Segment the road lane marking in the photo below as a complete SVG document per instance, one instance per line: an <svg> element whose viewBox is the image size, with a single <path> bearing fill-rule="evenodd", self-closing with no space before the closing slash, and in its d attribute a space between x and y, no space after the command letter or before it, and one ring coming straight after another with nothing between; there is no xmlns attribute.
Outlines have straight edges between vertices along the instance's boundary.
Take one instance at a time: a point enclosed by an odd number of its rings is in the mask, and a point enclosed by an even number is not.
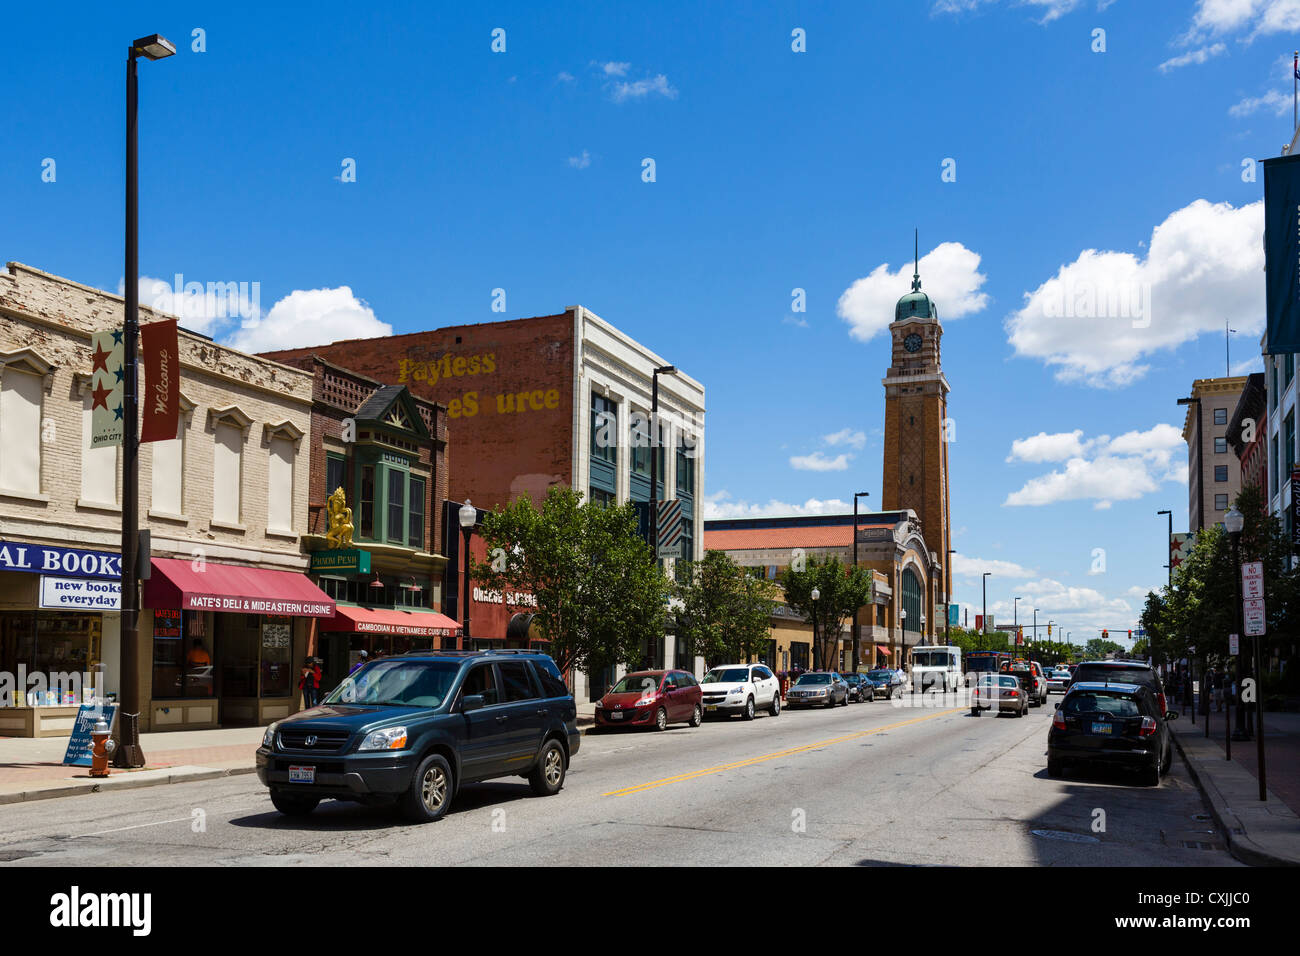
<svg viewBox="0 0 1300 956"><path fill-rule="evenodd" d="M958 708L925 715L871 729L852 733L760 756L644 783L630 787L603 793L602 796L623 796L642 792L652 789L705 776L755 765L764 762L819 749L835 744L903 727L950 714L962 712L966 708Z"/></svg>

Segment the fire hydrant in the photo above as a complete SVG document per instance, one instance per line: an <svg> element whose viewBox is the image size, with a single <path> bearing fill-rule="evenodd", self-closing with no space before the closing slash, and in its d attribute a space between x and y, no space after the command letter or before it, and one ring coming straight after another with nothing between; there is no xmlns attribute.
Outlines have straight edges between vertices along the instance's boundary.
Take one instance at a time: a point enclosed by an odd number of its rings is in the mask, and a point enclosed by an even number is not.
<svg viewBox="0 0 1300 956"><path fill-rule="evenodd" d="M91 733L92 741L92 765L90 773L90 777L109 777L108 760L116 748L116 742L111 739L109 726L105 720L100 718L96 723Z"/></svg>

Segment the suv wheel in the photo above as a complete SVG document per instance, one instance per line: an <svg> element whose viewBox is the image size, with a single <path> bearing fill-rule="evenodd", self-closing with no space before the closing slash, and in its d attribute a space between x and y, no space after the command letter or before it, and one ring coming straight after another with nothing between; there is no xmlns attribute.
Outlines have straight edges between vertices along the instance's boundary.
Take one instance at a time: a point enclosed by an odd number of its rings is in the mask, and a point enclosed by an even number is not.
<svg viewBox="0 0 1300 956"><path fill-rule="evenodd" d="M1050 777L1060 777L1063 771L1063 769L1061 761L1052 759L1047 760L1047 772Z"/></svg>
<svg viewBox="0 0 1300 956"><path fill-rule="evenodd" d="M305 816L310 814L320 802L320 798L301 794L287 794L273 789L270 793L271 801L277 810L282 814L290 816Z"/></svg>
<svg viewBox="0 0 1300 956"><path fill-rule="evenodd" d="M701 705L696 704L694 708L692 717L689 723L690 727L698 727L702 725L703 719L703 713Z"/></svg>
<svg viewBox="0 0 1300 956"><path fill-rule="evenodd" d="M743 719L747 721L754 719L755 713L754 700L751 694L747 699L744 711L743 712Z"/></svg>
<svg viewBox="0 0 1300 956"><path fill-rule="evenodd" d="M536 764L528 778L534 793L540 796L552 796L559 792L563 785L566 772L566 765L563 749L558 741L552 739L545 742Z"/></svg>
<svg viewBox="0 0 1300 956"><path fill-rule="evenodd" d="M445 758L437 754L430 754L419 764L408 788L398 802L406 819L419 823L434 822L444 817L451 803L452 791L452 775L450 766Z"/></svg>
<svg viewBox="0 0 1300 956"><path fill-rule="evenodd" d="M781 712L781 695L779 690L774 692L772 701L770 707L770 715L774 717L779 716Z"/></svg>
<svg viewBox="0 0 1300 956"><path fill-rule="evenodd" d="M657 712L655 726L657 731L665 731L668 725L666 709L661 707Z"/></svg>
<svg viewBox="0 0 1300 956"><path fill-rule="evenodd" d="M1160 766L1161 759L1157 758L1156 762L1151 766L1143 769L1141 776L1141 782L1148 786L1159 787L1161 779Z"/></svg>

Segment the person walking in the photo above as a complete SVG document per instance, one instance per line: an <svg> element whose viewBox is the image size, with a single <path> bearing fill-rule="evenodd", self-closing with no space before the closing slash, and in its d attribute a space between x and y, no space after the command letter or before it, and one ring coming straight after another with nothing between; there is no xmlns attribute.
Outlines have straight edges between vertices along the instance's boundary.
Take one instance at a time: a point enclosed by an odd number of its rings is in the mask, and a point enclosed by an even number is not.
<svg viewBox="0 0 1300 956"><path fill-rule="evenodd" d="M320 704L322 692L322 661L318 656L312 659L312 682L314 690L314 700L316 704Z"/></svg>
<svg viewBox="0 0 1300 956"><path fill-rule="evenodd" d="M302 697L304 709L309 709L315 706L315 691L311 666L308 661L302 668L298 684Z"/></svg>

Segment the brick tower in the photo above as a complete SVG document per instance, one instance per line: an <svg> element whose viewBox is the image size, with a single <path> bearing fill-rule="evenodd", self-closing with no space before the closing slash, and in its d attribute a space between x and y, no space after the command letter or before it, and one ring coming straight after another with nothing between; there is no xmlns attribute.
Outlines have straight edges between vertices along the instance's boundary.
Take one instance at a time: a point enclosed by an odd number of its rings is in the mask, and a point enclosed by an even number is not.
<svg viewBox="0 0 1300 956"><path fill-rule="evenodd" d="M941 327L935 305L921 289L919 270L915 267L911 292L900 298L889 330L892 344L892 362L882 382L886 391L882 508L887 511L911 508L919 516L926 545L938 558L941 574L935 576L938 603L948 601L951 587L947 551L950 539L947 419L946 406L949 387L940 362Z"/></svg>

